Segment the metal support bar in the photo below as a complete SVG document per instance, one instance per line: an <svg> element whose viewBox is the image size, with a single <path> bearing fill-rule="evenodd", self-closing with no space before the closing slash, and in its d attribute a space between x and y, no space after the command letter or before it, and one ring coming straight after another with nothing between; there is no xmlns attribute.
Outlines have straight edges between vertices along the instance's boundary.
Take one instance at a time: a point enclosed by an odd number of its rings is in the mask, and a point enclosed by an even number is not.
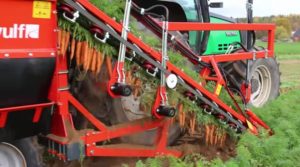
<svg viewBox="0 0 300 167"><path fill-rule="evenodd" d="M122 43L120 44L118 60L117 65L118 81L116 82L125 84L125 67L123 66L119 66L119 63L124 63L125 61L126 49L126 45ZM121 37L125 40L127 40L129 29L130 14L131 12L132 0L126 0L125 12L123 21L123 25Z"/></svg>

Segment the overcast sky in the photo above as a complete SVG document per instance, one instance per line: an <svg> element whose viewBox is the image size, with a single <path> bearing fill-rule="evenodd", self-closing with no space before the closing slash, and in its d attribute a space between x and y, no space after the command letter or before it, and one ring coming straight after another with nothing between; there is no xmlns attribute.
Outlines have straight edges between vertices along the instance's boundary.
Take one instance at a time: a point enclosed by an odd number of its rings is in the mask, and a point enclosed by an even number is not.
<svg viewBox="0 0 300 167"><path fill-rule="evenodd" d="M296 14L300 14L300 0L254 0L254 16L261 16L280 15ZM224 15L231 17L246 17L246 4L247 0L211 0L211 2L223 2L224 4L224 8L222 9L211 9L211 11Z"/></svg>

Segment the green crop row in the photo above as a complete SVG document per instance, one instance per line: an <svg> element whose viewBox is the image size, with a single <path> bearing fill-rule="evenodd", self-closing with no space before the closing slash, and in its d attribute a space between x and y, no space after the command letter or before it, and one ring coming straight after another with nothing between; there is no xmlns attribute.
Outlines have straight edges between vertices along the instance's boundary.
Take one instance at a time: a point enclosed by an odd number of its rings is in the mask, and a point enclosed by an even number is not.
<svg viewBox="0 0 300 167"><path fill-rule="evenodd" d="M253 134L247 133L240 136L240 139L237 145L237 156L232 158L228 161L224 163L221 159L216 159L212 161L208 161L200 155L190 155L182 159L178 159L171 157L160 157L149 159L145 161L138 161L136 164L137 167L157 167L163 164L168 164L168 166L183 167L206 166L227 167L246 167L271 166L269 167L278 166L284 166L288 167L295 166L299 166L300 156L300 133L299 129L300 125L300 90L296 90L280 96L277 100L272 101L263 108L253 110L273 129L274 134L270 136L266 133L262 131L259 136L254 136Z"/></svg>

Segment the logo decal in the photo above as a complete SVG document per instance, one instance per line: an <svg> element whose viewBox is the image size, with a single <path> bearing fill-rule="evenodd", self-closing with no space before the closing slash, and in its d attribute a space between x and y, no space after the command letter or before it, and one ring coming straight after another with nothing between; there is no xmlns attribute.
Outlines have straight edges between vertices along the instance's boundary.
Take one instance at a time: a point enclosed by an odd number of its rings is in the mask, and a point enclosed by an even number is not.
<svg viewBox="0 0 300 167"><path fill-rule="evenodd" d="M39 37L39 35L40 25L36 24L15 24L11 27L1 27L0 25L0 38L9 39L38 39Z"/></svg>

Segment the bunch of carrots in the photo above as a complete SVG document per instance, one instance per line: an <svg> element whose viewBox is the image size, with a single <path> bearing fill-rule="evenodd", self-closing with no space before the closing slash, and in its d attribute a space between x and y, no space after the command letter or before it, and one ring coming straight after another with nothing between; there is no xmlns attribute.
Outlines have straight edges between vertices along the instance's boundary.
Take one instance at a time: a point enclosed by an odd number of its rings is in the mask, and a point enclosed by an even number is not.
<svg viewBox="0 0 300 167"><path fill-rule="evenodd" d="M216 128L218 127L214 125L205 125L205 141L207 145L212 145L216 146L217 145L221 147L223 147L225 144L227 136L227 134L224 130Z"/></svg>
<svg viewBox="0 0 300 167"><path fill-rule="evenodd" d="M212 145L216 146L217 145L221 147L223 147L224 146L226 141L227 135L226 131L217 127L216 125L208 124L206 125L205 126L205 143L208 145ZM179 103L178 108L178 122L181 128L185 128L188 127L189 133L190 135L194 135L196 130L196 121L197 117L195 112L187 112L183 111L184 109L184 105L183 103ZM186 122L188 119L188 124L186 127Z"/></svg>
<svg viewBox="0 0 300 167"><path fill-rule="evenodd" d="M70 57L70 61L71 61L75 58L76 59L76 63L78 67L82 67L84 71L90 71L94 74L96 75L100 72L102 65L104 61L105 55L104 55L97 49L90 46L89 45L87 41L81 41L77 40L74 38L71 39L71 33L67 31L63 30L59 30L58 33L58 39L59 49L58 53L59 55L64 57L67 53L67 51Z"/></svg>
<svg viewBox="0 0 300 167"><path fill-rule="evenodd" d="M183 111L184 107L184 104L183 103L179 103L178 108L178 120L180 127L184 128L186 124L186 118L188 117L189 122L188 126L189 128L189 132L191 135L195 134L196 124L196 113L191 111L186 113L188 113L188 114L187 116L185 111Z"/></svg>
<svg viewBox="0 0 300 167"><path fill-rule="evenodd" d="M133 96L136 98L140 95L142 90L142 86L143 84L141 79L137 77L136 78L133 74L133 70L130 70L126 71L126 83L130 85L133 89Z"/></svg>

